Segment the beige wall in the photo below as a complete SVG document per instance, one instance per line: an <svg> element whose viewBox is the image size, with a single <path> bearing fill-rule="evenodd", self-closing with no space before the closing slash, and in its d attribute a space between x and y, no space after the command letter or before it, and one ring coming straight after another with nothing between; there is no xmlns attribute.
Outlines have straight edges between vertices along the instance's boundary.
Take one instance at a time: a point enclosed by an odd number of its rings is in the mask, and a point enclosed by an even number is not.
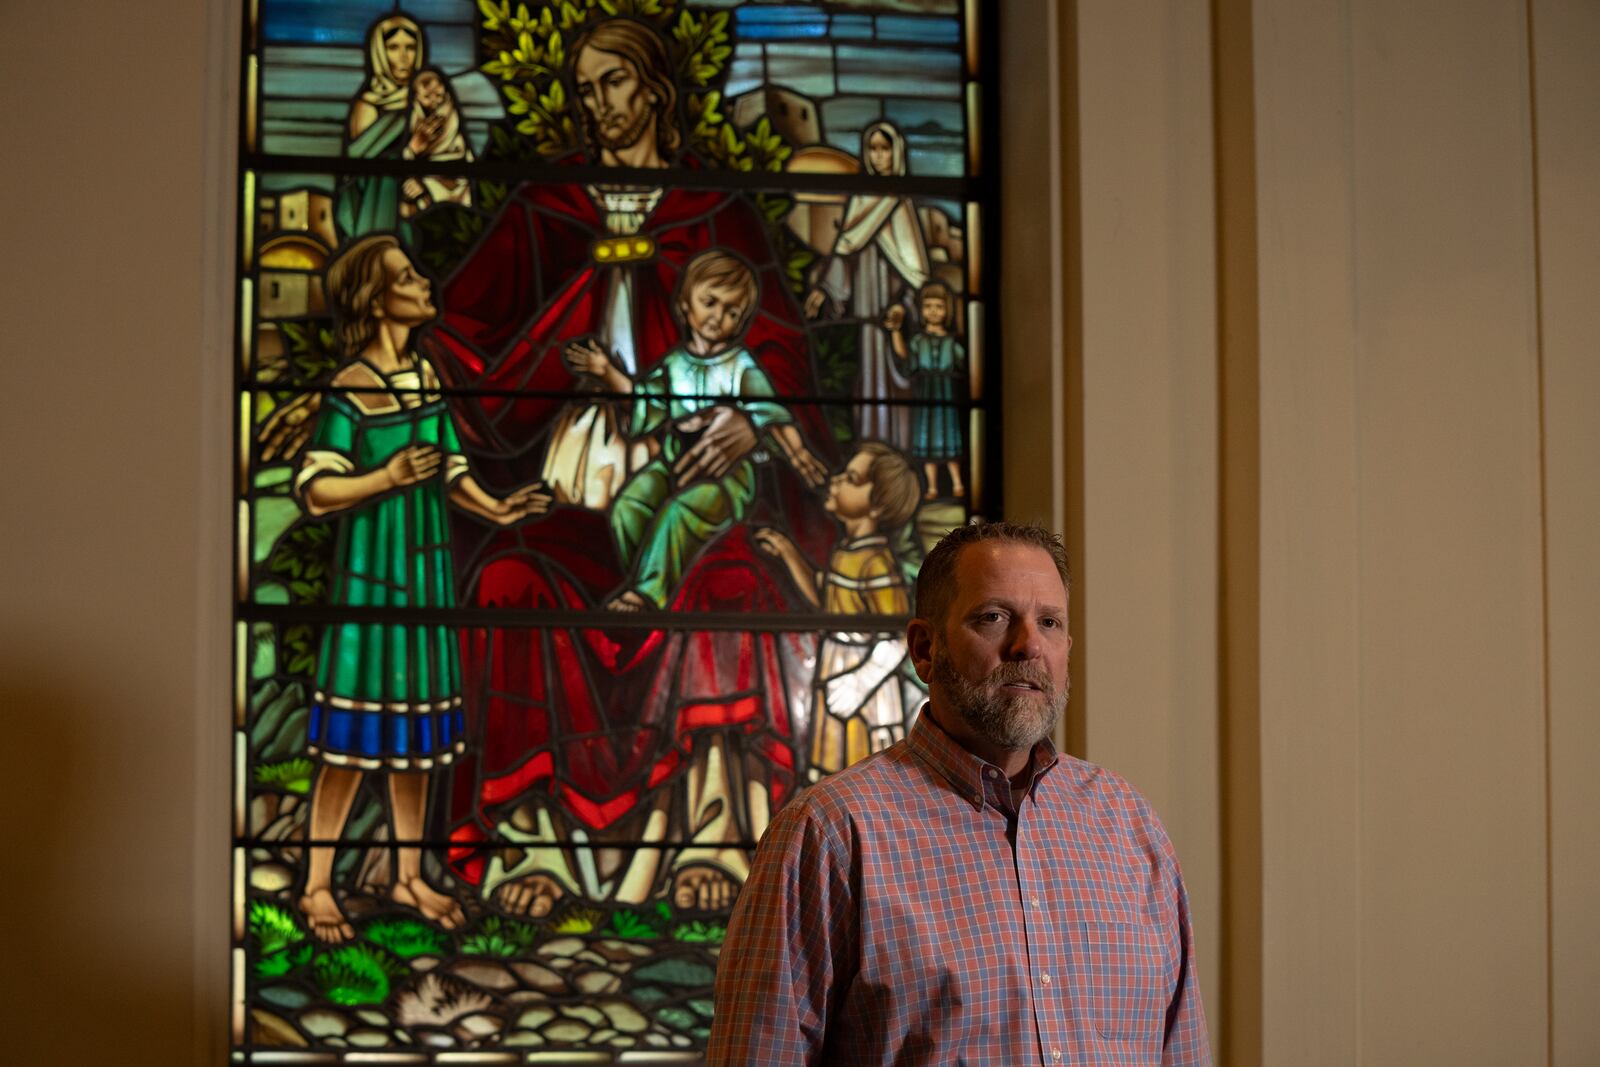
<svg viewBox="0 0 1600 1067"><path fill-rule="evenodd" d="M1590 3L1217 2L1198 28L1193 4L1082 1L1076 5L1077 208L1080 219L1083 490L1067 501L1084 525L1084 734L1089 757L1127 771L1167 815L1213 930L1200 949L1223 957L1205 989L1229 1063L1588 1063L1600 1058L1600 922L1592 905L1600 814L1591 767L1600 747L1593 645L1600 631L1592 534L1600 514L1595 357L1600 171L1600 12ZM1214 188L1191 146L1212 139Z"/></svg>
<svg viewBox="0 0 1600 1067"><path fill-rule="evenodd" d="M218 88L206 69L208 27L202 3L152 0L132 19L125 5L5 4L0 10L0 95L10 102L0 218L5 411L0 420L6 468L0 562L0 697L8 737L0 746L0 846L6 937L0 1008L6 1062L44 1064L222 1062L219 1045L226 939L226 746L226 617L227 483L218 481L228 433L226 352L204 346L205 311L218 266L206 257L223 234L215 208L229 205L231 190L211 187L222 157L207 158L203 131Z"/></svg>
<svg viewBox="0 0 1600 1067"><path fill-rule="evenodd" d="M1600 1062L1600 910L1595 904L1600 877L1600 776L1594 772L1600 761L1600 658L1595 649L1600 620L1600 552L1596 552L1596 532L1600 530L1600 422L1594 411L1600 395L1600 299L1600 181L1600 5L1553 0L1532 3L1538 230L1539 336L1543 375L1543 435L1545 490L1547 732L1550 871L1551 1041L1555 1063Z"/></svg>
<svg viewBox="0 0 1600 1067"><path fill-rule="evenodd" d="M1545 1063L1582 1063L1600 1057L1600 1030L1572 1006L1593 996L1593 962L1566 947L1593 927L1577 897L1600 818L1549 732L1559 722L1575 752L1596 742L1593 689L1582 693L1578 647L1600 633L1595 607L1565 593L1593 567L1576 542L1600 456L1571 405L1582 404L1582 316L1571 296L1544 304L1543 295L1596 290L1594 244L1578 250L1567 231L1593 220L1596 172L1589 129L1598 117L1591 5L1554 3L1531 20L1524 3L1373 3L1257 5L1255 23L1262 381L1262 793L1264 856L1264 1045L1268 1063ZM1536 91L1530 56L1547 51L1562 92ZM1567 166L1560 199L1542 195L1552 154ZM1561 24L1589 11L1588 49ZM1541 122L1552 99L1561 133ZM1540 257L1540 241L1555 238L1561 252ZM1540 342L1559 326L1564 350ZM1548 903L1565 904L1552 931Z"/></svg>
<svg viewBox="0 0 1600 1067"><path fill-rule="evenodd" d="M1080 285L1061 297L1080 304L1081 491L1070 504L1083 531L1077 566L1084 592L1077 652L1086 669L1074 696L1084 732L1082 755L1115 769L1141 789L1161 813L1181 857L1191 895L1204 991L1218 987L1220 891L1216 617L1218 573L1217 338L1210 44L1207 13L1201 4L1107 3L1079 4L1075 40Z"/></svg>
<svg viewBox="0 0 1600 1067"><path fill-rule="evenodd" d="M1600 911L1592 903L1600 866L1599 715L1600 566L1591 539L1600 522L1599 307L1600 11L1583 0L1218 3L1251 28L1249 69L1214 69L1213 12L1187 0L1020 0L1008 25L1005 327L1008 448L1007 498L1018 513L1066 527L1078 556L1075 747L1130 776L1164 812L1192 885L1206 999L1233 1062L1299 1063L1589 1063L1600 1059ZM9 504L0 536L0 698L11 734L0 753L7 958L0 1008L16 1063L217 1063L225 982L228 332L232 186L229 79L207 63L232 49L232 5L152 0L134 22L50 5L5 5L0 54L10 145L2 214ZM1242 85L1254 102L1248 172L1216 137L1215 106ZM1255 347L1260 403L1221 409L1220 366ZM1251 621L1261 667L1248 686L1218 677L1240 619ZM1232 603L1221 558L1247 547L1260 597ZM1220 738L1245 724L1259 774L1229 778ZM1221 335L1220 300L1247 277L1249 336ZM1224 891L1260 896L1256 928L1240 944ZM1247 841L1224 856L1223 815L1243 811ZM1258 451L1224 454L1218 442L1241 429L1259 435ZM1242 886L1234 857L1260 854Z"/></svg>

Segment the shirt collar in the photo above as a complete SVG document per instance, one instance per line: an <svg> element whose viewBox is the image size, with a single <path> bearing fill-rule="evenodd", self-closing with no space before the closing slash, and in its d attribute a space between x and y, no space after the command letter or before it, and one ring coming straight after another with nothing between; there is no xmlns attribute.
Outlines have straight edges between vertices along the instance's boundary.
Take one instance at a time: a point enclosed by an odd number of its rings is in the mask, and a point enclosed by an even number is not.
<svg viewBox="0 0 1600 1067"><path fill-rule="evenodd" d="M976 809L981 809L987 799L1008 814L1011 806L998 804L991 796L1009 796L1010 784L1003 770L972 753L948 734L929 712L929 704L925 702L913 725L907 740L912 751L944 778ZM1033 748L1030 790L1037 785L1039 778L1058 762L1058 753L1052 741L1047 737Z"/></svg>

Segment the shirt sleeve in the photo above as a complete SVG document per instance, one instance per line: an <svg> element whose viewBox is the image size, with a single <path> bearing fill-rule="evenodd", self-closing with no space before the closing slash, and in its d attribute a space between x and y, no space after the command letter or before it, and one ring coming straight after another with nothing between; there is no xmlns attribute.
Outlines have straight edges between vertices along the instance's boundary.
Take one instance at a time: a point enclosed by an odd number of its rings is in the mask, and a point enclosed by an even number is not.
<svg viewBox="0 0 1600 1067"><path fill-rule="evenodd" d="M831 1021L856 971L858 949L855 904L850 888L849 848L842 834L803 798L779 812L760 843L750 875L736 903L717 969L714 1016L705 1063L714 1067L759 1064L777 1067L822 1064Z"/></svg>
<svg viewBox="0 0 1600 1067"><path fill-rule="evenodd" d="M1180 961L1178 979L1167 1008L1161 1067L1210 1067L1212 1061L1207 1024L1200 992L1194 949L1193 929L1186 889L1176 855L1162 830L1162 838L1170 871L1170 884L1176 900L1176 921L1179 927Z"/></svg>
<svg viewBox="0 0 1600 1067"><path fill-rule="evenodd" d="M441 414L440 439L440 449L444 456L444 474L446 485L452 484L461 477L471 472L468 461L463 453L452 415L447 411Z"/></svg>
<svg viewBox="0 0 1600 1067"><path fill-rule="evenodd" d="M356 473L353 458L357 427L349 409L341 397L328 397L323 403L313 435L292 484L294 494L303 501L306 488L315 478L327 474L343 476Z"/></svg>
<svg viewBox="0 0 1600 1067"><path fill-rule="evenodd" d="M746 352L741 355L738 371L739 376L737 388L739 406L750 418L753 426L759 431L764 430L775 424L790 423L793 419L787 408L771 399L776 395L770 379L750 353Z"/></svg>

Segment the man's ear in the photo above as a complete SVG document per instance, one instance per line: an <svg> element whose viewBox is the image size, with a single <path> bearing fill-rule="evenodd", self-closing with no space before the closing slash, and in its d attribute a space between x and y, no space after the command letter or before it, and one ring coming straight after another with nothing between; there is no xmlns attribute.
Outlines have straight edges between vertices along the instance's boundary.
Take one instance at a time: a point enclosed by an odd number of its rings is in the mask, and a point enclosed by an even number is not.
<svg viewBox="0 0 1600 1067"><path fill-rule="evenodd" d="M932 671L934 634L931 626L925 619L914 618L908 623L906 636L909 654L918 677L925 683L930 681Z"/></svg>

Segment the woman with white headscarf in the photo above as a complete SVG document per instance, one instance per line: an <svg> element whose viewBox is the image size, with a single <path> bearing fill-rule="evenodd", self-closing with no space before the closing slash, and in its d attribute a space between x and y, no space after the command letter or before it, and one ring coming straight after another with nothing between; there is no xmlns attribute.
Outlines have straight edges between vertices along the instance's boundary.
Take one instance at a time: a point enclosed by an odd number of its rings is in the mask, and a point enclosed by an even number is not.
<svg viewBox="0 0 1600 1067"><path fill-rule="evenodd" d="M849 317L860 322L858 391L861 398L901 400L910 396L910 382L896 365L889 341L880 327L885 309L912 294L930 277L929 258L915 206L907 195L857 194L848 200L832 254L821 269L804 306L808 317L816 317L827 300L848 308ZM887 121L877 121L862 131L862 163L865 174L902 177L908 173L906 140L897 127ZM910 419L907 407L866 403L856 408L857 436L883 440L903 449L909 447Z"/></svg>
<svg viewBox="0 0 1600 1067"><path fill-rule="evenodd" d="M367 35L367 84L352 102L347 129L346 157L363 159L402 158L409 136L410 83L425 63L427 45L419 24L407 15L395 14L377 21ZM344 241L375 232L395 231L400 225L400 182L394 177L358 176L348 179L337 192L334 219Z"/></svg>

